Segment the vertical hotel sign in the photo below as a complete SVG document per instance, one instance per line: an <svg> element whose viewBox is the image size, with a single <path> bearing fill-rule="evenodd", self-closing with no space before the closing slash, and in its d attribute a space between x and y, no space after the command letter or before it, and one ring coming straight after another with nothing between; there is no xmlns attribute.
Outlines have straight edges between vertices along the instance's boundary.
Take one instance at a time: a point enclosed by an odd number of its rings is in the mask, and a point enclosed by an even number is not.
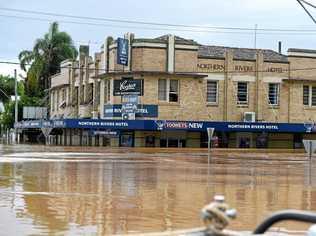
<svg viewBox="0 0 316 236"><path fill-rule="evenodd" d="M128 39L120 38L118 38L117 41L117 64L124 65L124 66L128 66L128 57L129 47L129 43Z"/></svg>

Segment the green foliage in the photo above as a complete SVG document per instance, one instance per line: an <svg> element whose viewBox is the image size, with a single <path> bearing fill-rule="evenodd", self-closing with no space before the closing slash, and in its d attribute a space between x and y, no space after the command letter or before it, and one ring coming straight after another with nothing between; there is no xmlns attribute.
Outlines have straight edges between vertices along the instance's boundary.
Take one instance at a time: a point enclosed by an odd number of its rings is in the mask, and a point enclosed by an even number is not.
<svg viewBox="0 0 316 236"><path fill-rule="evenodd" d="M0 101L2 101L4 103L8 102L11 96L15 94L15 79L11 77L7 76L0 75ZM22 81L18 82L18 94L20 95L24 94L24 85Z"/></svg>
<svg viewBox="0 0 316 236"><path fill-rule="evenodd" d="M37 39L32 50L24 50L19 55L20 65L23 70L27 72L27 77L24 83L20 82L18 84L18 94L20 95L20 99L18 103L18 113L19 115L18 120L22 120L23 106L43 106L44 104L45 91L44 90L48 88L48 81L51 76L59 72L60 64L63 60L70 59L75 60L78 54L71 38L66 32L59 31L57 22L55 22L50 25L49 32L45 34L43 38ZM0 116L0 122L6 128L12 128L14 123L15 101L10 101L8 97L15 94L14 88L15 82L13 78L0 75L0 100L4 102L5 111Z"/></svg>
<svg viewBox="0 0 316 236"><path fill-rule="evenodd" d="M15 101L9 101L3 106L5 107L5 111L0 115L0 121L2 125L4 125L5 128L12 128L14 124L15 114ZM22 120L23 114L23 107L26 106L41 106L42 100L41 98L35 97L31 97L24 95L23 94L20 98L20 100L18 102L18 119L19 121Z"/></svg>
<svg viewBox="0 0 316 236"><path fill-rule="evenodd" d="M44 97L44 92L43 90L48 88L49 77L59 72L60 64L63 60L70 59L75 60L78 54L70 35L65 32L59 31L58 23L56 21L50 25L49 32L45 34L43 38L37 39L34 45L32 50L26 50L22 51L19 55L20 64L22 69L28 72L26 82L26 92L29 96L34 95ZM29 70L27 70L27 65L30 65Z"/></svg>

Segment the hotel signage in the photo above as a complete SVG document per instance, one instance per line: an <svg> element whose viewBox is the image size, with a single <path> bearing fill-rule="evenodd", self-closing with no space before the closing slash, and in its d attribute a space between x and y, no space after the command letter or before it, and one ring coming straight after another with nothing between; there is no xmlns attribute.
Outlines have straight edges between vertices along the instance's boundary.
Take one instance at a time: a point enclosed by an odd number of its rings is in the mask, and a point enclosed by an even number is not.
<svg viewBox="0 0 316 236"><path fill-rule="evenodd" d="M188 130L203 129L203 122L196 122L178 121L170 121L158 120L156 121L155 121L158 130L169 129L173 129Z"/></svg>
<svg viewBox="0 0 316 236"><path fill-rule="evenodd" d="M141 96L142 94L142 80L138 79L122 79L120 80L114 80L114 84L113 95L116 96L132 95L136 95Z"/></svg>
<svg viewBox="0 0 316 236"><path fill-rule="evenodd" d="M210 64L204 63L200 63L198 64L197 65L198 69L203 70L209 71L224 72L225 70L225 65L223 64L219 64L213 63L215 64L209 63ZM242 65L235 65L233 71L234 72L253 72L255 71L254 66ZM284 69L281 67L269 67L263 72L282 73L284 72Z"/></svg>
<svg viewBox="0 0 316 236"><path fill-rule="evenodd" d="M124 66L128 66L128 61L129 45L128 46L129 42L127 39L122 38L118 38L117 41L117 64L124 65Z"/></svg>
<svg viewBox="0 0 316 236"><path fill-rule="evenodd" d="M158 106L156 105L143 105L139 104L138 103L137 108L135 111L135 117L158 117ZM122 106L121 104L118 104L114 105L105 105L104 108L104 117L109 118L118 117L122 117L122 113L125 111L122 112Z"/></svg>
<svg viewBox="0 0 316 236"><path fill-rule="evenodd" d="M217 131L224 132L257 132L290 133L312 133L316 132L315 124L291 123L273 123L255 122L251 123L243 122L232 122L186 121L162 120L129 120L123 121L119 120L103 119L94 120L90 119L65 119L63 120L58 120L50 121L53 128L76 128L98 130L122 130L126 129L133 130L182 130L202 132L206 132L208 128L213 128ZM31 122L20 122L15 124L15 128L31 128L36 129L46 127L47 124L40 121L33 121ZM147 109L148 115L150 109ZM146 114L145 112L140 114Z"/></svg>
<svg viewBox="0 0 316 236"><path fill-rule="evenodd" d="M98 134L98 136L111 137L118 137L119 135L119 131L117 130L92 130L91 133L93 136L97 136Z"/></svg>

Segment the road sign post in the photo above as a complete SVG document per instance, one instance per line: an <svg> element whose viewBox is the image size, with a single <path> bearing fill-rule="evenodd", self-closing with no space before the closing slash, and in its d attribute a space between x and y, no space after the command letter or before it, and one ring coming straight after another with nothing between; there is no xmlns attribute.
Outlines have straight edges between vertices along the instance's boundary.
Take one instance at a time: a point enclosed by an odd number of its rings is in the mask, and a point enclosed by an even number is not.
<svg viewBox="0 0 316 236"><path fill-rule="evenodd" d="M215 128L208 127L207 129L208 139L208 165L210 161L210 156L211 142Z"/></svg>

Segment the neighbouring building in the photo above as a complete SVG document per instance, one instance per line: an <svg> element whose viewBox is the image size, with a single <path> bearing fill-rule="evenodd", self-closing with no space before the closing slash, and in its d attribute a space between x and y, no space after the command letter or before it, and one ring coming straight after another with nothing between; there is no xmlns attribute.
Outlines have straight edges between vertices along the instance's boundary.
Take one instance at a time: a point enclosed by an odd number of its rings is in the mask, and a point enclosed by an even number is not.
<svg viewBox="0 0 316 236"><path fill-rule="evenodd" d="M133 34L127 33L123 46L111 37L107 37L99 52L92 57L89 54L89 47L81 45L78 61L62 61L60 73L51 77L50 100L50 121L24 121L16 125L26 134L35 129L49 130L51 138L56 144L68 145L159 147L207 147L208 138L206 130L209 126L215 128L216 143L217 147L298 148L302 147L302 139L315 137L314 121L316 120L316 50L296 49L289 49L287 55L267 49L233 48L218 46L201 45L197 42L172 35L166 35L152 39L136 38ZM118 50L125 50L122 65L117 63L121 60Z"/></svg>

